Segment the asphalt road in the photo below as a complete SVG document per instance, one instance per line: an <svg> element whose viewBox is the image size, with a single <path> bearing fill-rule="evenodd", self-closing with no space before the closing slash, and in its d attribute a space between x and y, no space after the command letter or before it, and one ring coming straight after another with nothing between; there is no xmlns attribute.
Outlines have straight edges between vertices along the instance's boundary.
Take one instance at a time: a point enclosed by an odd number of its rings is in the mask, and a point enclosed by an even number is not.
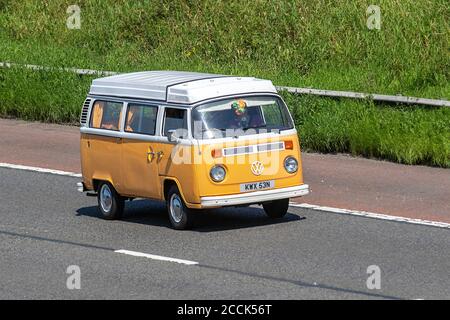
<svg viewBox="0 0 450 320"><path fill-rule="evenodd" d="M170 229L164 206L151 201L137 200L128 204L125 218L120 221L105 221L100 218L96 208L96 199L76 192L76 178L2 168L0 172L0 299L119 299L382 299L413 299L450 298L450 231L446 229L301 209L292 207L288 216L280 220L268 220L260 208L222 209L202 213L197 217L194 230L188 231L177 231ZM131 256L114 252L119 249L129 250L198 262L198 265L187 265ZM66 286L67 275L66 270L69 265L78 265L81 271L81 289L69 290ZM381 268L381 289L369 290L366 285L367 269L372 264Z"/></svg>

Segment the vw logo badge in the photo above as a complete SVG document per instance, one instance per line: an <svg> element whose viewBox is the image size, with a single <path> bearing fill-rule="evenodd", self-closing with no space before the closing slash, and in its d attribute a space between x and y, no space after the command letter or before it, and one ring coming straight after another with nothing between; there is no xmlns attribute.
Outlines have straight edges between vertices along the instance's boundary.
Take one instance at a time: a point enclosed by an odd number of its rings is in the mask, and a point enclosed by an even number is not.
<svg viewBox="0 0 450 320"><path fill-rule="evenodd" d="M259 161L256 161L251 164L251 170L253 174L257 176L261 175L264 169L264 165Z"/></svg>

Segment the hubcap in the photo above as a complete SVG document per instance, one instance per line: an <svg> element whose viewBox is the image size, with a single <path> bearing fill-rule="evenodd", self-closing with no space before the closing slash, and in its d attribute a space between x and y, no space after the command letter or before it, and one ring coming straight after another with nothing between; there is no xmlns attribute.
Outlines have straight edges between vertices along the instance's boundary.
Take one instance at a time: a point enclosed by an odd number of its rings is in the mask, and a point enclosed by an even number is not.
<svg viewBox="0 0 450 320"><path fill-rule="evenodd" d="M182 202L180 198L177 194L173 194L170 199L170 213L173 219L176 223L179 223L182 219L183 209Z"/></svg>
<svg viewBox="0 0 450 320"><path fill-rule="evenodd" d="M103 210L108 213L111 209L112 205L112 193L108 185L104 184L101 188L100 193L100 204Z"/></svg>

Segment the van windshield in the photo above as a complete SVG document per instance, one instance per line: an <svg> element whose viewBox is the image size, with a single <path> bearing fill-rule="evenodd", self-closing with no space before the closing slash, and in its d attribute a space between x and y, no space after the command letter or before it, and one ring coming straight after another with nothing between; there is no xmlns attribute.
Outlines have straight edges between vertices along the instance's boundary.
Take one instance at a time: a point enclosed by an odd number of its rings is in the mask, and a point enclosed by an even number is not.
<svg viewBox="0 0 450 320"><path fill-rule="evenodd" d="M196 107L192 110L193 132L194 139L208 139L230 137L271 132L278 132L282 130L292 129L293 125L286 106L280 98L269 96L254 96L250 97L241 97L217 101Z"/></svg>

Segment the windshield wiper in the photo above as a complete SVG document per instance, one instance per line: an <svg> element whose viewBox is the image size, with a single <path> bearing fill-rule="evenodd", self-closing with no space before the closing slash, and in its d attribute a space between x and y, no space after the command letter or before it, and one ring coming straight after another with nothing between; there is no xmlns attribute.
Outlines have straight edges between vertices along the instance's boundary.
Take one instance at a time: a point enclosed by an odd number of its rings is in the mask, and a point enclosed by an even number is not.
<svg viewBox="0 0 450 320"><path fill-rule="evenodd" d="M261 125L259 126L255 126L242 128L242 130L255 129L267 128L267 125Z"/></svg>
<svg viewBox="0 0 450 320"><path fill-rule="evenodd" d="M208 132L212 132L214 130L222 131L226 131L228 129L222 128L213 128L211 129L203 129L202 128L201 133Z"/></svg>

